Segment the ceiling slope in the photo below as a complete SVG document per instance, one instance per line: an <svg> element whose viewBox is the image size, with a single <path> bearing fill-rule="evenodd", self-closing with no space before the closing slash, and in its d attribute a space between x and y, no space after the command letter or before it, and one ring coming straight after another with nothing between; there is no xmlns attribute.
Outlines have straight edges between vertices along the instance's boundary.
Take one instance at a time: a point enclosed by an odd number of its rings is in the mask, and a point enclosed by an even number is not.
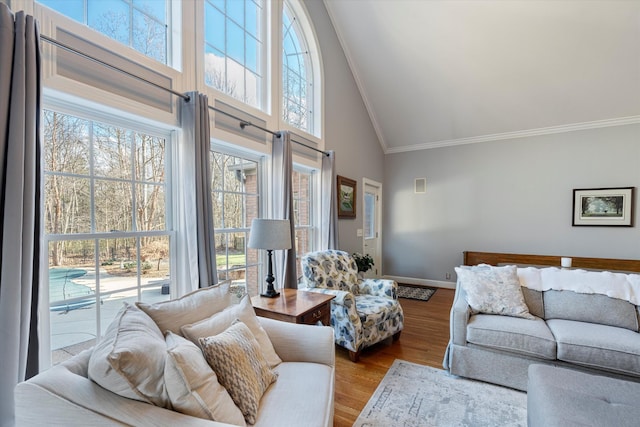
<svg viewBox="0 0 640 427"><path fill-rule="evenodd" d="M640 123L640 0L546 0L324 0L333 23L383 148L388 153L634 123Z"/></svg>

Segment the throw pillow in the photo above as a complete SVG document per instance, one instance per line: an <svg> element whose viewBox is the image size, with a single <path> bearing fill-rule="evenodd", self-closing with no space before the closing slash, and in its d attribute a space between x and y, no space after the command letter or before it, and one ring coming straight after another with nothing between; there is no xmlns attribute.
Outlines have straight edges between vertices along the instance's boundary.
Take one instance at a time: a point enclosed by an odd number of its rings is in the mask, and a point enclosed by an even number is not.
<svg viewBox="0 0 640 427"><path fill-rule="evenodd" d="M455 268L460 285L465 292L468 304L475 313L482 313L504 315L529 319L535 319L530 313L524 299L518 278L516 266L495 267L487 265L481 265L470 268Z"/></svg>
<svg viewBox="0 0 640 427"><path fill-rule="evenodd" d="M170 408L170 402L165 388L164 375L166 352L166 347L163 335L150 317L134 306L125 303L114 320L108 327L103 338L96 345L90 357L88 368L88 377L104 388L121 396L154 404L158 406Z"/></svg>
<svg viewBox="0 0 640 427"><path fill-rule="evenodd" d="M169 330L174 333L180 334L180 327L186 324L190 324L209 317L215 313L221 311L230 304L231 298L229 291L229 283L221 285L205 288L194 291L185 295L180 298L152 304L137 301L136 306L149 315L156 323L163 333Z"/></svg>
<svg viewBox="0 0 640 427"><path fill-rule="evenodd" d="M255 313L254 309L251 304L249 296L245 295L239 304L229 306L221 312L215 314L209 318L193 324L183 326L181 329L183 335L195 343L199 343L199 339L210 336L219 334L228 328L237 319L243 322L250 330L256 339L267 361L268 365L272 368L283 362L276 352L267 334L260 324Z"/></svg>
<svg viewBox="0 0 640 427"><path fill-rule="evenodd" d="M260 401L265 391L277 379L278 374L269 368L257 341L247 326L241 322L237 322L218 335L199 339L207 361L216 373L219 381L227 390L235 403L243 414L246 421L250 424L255 424Z"/></svg>
<svg viewBox="0 0 640 427"><path fill-rule="evenodd" d="M200 348L190 341L169 331L165 335L167 350L167 356L165 367L164 376L167 392L174 410L188 415L220 422L243 426L245 422L243 415L235 404L226 390L219 382L215 373L206 361Z"/></svg>

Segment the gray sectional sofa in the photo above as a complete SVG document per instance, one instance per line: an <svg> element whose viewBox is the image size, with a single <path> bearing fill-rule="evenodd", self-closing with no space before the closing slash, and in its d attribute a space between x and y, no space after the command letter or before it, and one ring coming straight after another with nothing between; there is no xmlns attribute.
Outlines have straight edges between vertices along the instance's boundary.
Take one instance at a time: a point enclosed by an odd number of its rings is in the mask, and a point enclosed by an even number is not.
<svg viewBox="0 0 640 427"><path fill-rule="evenodd" d="M527 391L528 367L534 363L573 368L602 375L640 381L640 350L639 315L636 296L640 296L640 275L602 272L588 272L583 270L537 269L536 268L517 269L525 302L533 319L490 314L476 313L469 306L463 287L458 283L450 318L450 341L443 365L452 374Z"/></svg>

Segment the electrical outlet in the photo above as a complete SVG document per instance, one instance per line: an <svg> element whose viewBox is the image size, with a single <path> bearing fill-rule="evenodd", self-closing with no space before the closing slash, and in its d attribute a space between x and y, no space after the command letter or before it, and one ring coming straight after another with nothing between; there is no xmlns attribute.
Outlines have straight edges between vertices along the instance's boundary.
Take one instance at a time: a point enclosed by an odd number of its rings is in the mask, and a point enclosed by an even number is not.
<svg viewBox="0 0 640 427"><path fill-rule="evenodd" d="M445 275L445 279L448 280L452 279L451 278L451 273L446 273Z"/></svg>

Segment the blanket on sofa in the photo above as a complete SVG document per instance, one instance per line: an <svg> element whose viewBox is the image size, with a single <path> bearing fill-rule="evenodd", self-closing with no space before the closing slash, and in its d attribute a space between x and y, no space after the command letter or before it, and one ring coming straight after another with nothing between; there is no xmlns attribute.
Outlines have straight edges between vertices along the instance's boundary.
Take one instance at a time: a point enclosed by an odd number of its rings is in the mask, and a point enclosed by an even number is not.
<svg viewBox="0 0 640 427"><path fill-rule="evenodd" d="M521 285L537 291L558 290L569 290L577 293L594 294L601 294L613 298L625 300L636 305L640 305L640 274L615 273L607 271L590 271L579 269L562 269L555 267L541 268L525 267L518 268L517 272Z"/></svg>

